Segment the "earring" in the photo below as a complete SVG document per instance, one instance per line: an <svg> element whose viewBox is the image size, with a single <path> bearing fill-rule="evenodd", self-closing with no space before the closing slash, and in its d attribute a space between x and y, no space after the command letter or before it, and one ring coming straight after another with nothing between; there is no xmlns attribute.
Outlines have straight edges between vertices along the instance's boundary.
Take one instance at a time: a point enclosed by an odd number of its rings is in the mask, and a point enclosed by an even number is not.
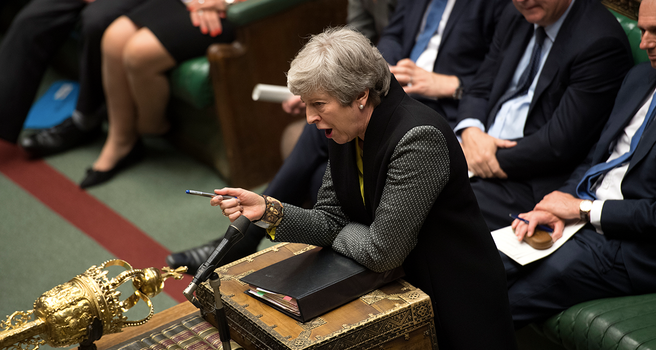
<svg viewBox="0 0 656 350"><path fill-rule="evenodd" d="M363 105L359 105L359 109L362 110L363 110L364 106Z"/></svg>

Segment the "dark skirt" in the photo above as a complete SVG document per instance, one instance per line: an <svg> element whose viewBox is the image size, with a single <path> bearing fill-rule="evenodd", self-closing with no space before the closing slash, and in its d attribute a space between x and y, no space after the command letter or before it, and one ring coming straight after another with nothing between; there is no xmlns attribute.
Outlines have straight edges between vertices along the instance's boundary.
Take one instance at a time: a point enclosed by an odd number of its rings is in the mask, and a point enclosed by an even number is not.
<svg viewBox="0 0 656 350"><path fill-rule="evenodd" d="M208 34L202 34L199 27L194 27L191 21L189 12L184 4L179 0L149 0L142 4L126 14L138 27L146 27L154 34L173 58L179 63L185 60L205 55L208 47L215 43L228 43L234 40L235 34L233 26L225 19L221 19L223 31L220 35L213 37Z"/></svg>

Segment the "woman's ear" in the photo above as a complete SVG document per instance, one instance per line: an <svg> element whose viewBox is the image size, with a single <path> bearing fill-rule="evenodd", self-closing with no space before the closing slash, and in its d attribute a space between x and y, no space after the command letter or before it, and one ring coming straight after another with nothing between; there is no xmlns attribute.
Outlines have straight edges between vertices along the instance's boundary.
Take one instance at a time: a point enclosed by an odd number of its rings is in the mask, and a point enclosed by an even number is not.
<svg viewBox="0 0 656 350"><path fill-rule="evenodd" d="M359 106L360 105L366 106L368 100L369 94L369 89L364 90L366 91L361 92L358 96L356 100Z"/></svg>

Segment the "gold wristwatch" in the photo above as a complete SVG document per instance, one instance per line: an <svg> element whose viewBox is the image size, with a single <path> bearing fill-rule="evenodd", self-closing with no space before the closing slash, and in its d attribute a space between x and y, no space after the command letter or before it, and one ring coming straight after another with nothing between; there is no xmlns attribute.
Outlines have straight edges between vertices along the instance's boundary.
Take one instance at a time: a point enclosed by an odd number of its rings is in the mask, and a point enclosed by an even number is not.
<svg viewBox="0 0 656 350"><path fill-rule="evenodd" d="M265 204L265 209L263 215L260 219L253 221L252 223L261 228L268 229L275 227L279 225L282 219L284 210L282 203L275 198L264 195L261 196L264 198Z"/></svg>
<svg viewBox="0 0 656 350"><path fill-rule="evenodd" d="M582 200L580 203L579 207L580 215L580 219L585 222L590 222L590 213L592 208L593 202L590 200Z"/></svg>

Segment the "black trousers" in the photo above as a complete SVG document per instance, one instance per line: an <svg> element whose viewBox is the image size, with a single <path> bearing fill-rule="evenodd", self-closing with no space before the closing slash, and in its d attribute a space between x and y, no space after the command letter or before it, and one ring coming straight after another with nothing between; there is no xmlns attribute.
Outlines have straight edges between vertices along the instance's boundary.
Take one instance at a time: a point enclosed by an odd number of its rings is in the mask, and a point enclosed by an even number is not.
<svg viewBox="0 0 656 350"><path fill-rule="evenodd" d="M97 111L104 101L101 74L101 52L100 45L102 36L106 28L118 17L146 0L96 0L88 4L81 0L31 0L14 19L0 46L0 137L10 142L16 142L48 64L79 23L81 27L80 92L76 109L84 114L91 114Z"/></svg>
<svg viewBox="0 0 656 350"><path fill-rule="evenodd" d="M639 293L633 287L625 266L621 247L622 241L609 239L597 233L589 223L552 254L540 260L522 266L500 252L507 276L510 307L515 327L519 329L533 322L540 322L578 303L596 299L633 295Z"/></svg>

